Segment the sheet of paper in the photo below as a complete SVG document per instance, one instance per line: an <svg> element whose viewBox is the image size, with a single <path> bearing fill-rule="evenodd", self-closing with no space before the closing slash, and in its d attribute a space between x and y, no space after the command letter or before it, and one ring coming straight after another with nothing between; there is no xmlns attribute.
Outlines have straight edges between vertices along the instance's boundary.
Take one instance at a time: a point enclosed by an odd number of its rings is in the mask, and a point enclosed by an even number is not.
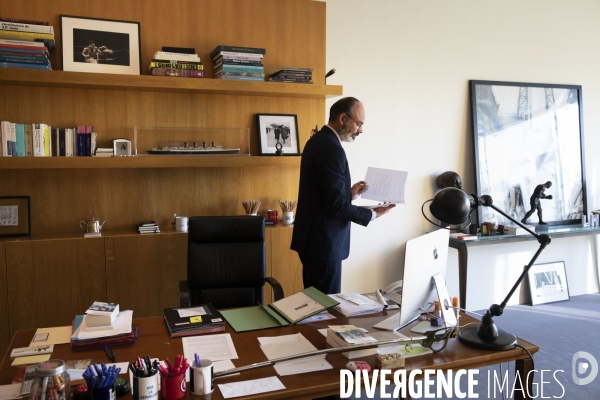
<svg viewBox="0 0 600 400"><path fill-rule="evenodd" d="M230 360L221 360L217 361L214 361L213 364L214 372L220 372L236 368L232 361ZM238 373L229 374L223 376L227 376L240 375L239 371ZM222 377L218 377L214 379L217 379Z"/></svg>
<svg viewBox="0 0 600 400"><path fill-rule="evenodd" d="M61 327L38 328L30 345L31 346L36 346L46 344L61 344L70 343L70 341L72 330L72 326L63 326Z"/></svg>
<svg viewBox="0 0 600 400"><path fill-rule="evenodd" d="M398 203L405 203L405 197L404 192L408 171L402 171L368 167L365 181L368 187L366 191L363 191L361 198L383 202Z"/></svg>
<svg viewBox="0 0 600 400"><path fill-rule="evenodd" d="M336 319L336 317L332 314L327 311L324 311L311 317L305 319L297 323L300 324L328 320L332 319Z"/></svg>
<svg viewBox="0 0 600 400"><path fill-rule="evenodd" d="M45 355L40 355L21 357L15 358L12 363L11 366L27 365L36 364L50 359L51 354L43 354Z"/></svg>
<svg viewBox="0 0 600 400"><path fill-rule="evenodd" d="M285 387L277 377L269 377L260 379L245 381L223 384L217 384L224 398L230 398L262 393L280 390L285 390Z"/></svg>
<svg viewBox="0 0 600 400"><path fill-rule="evenodd" d="M82 373L86 371L87 367L82 369L78 368L68 368L67 370L70 376L70 381L79 380L83 379ZM131 378L131 374L129 368L129 362L122 362L120 363L105 363L107 368L114 366L117 368L121 368L119 375L124 374L129 372ZM92 365L92 369L95 371L94 367Z"/></svg>
<svg viewBox="0 0 600 400"><path fill-rule="evenodd" d="M15 383L17 384L1 385L0 388L0 400L5 400L14 399L20 396L20 392L22 384L23 383Z"/></svg>
<svg viewBox="0 0 600 400"><path fill-rule="evenodd" d="M327 337L327 328L322 328L324 329L318 329L318 332L322 334L325 337Z"/></svg>
<svg viewBox="0 0 600 400"><path fill-rule="evenodd" d="M316 351L316 347L309 342L301 333L274 337L258 337L261 348L269 360ZM274 367L278 374L282 376L285 375L297 374L333 368L325 359L322 355L277 363Z"/></svg>
<svg viewBox="0 0 600 400"><path fill-rule="evenodd" d="M206 315L207 313L204 307L194 307L192 308L183 308L177 309L178 315L179 313L180 318L184 318L202 315Z"/></svg>
<svg viewBox="0 0 600 400"><path fill-rule="evenodd" d="M274 368L280 376L299 374L329 369L333 369L333 366L322 356L314 356L316 357L311 357L281 362L275 364Z"/></svg>
<svg viewBox="0 0 600 400"><path fill-rule="evenodd" d="M356 293L339 293L335 295L335 296L353 303L357 305L362 305L369 304L371 303L368 298L360 294Z"/></svg>
<svg viewBox="0 0 600 400"><path fill-rule="evenodd" d="M85 325L86 323L84 319L72 336L75 339L87 339L103 337L129 333L132 331L132 317L133 311L131 310L121 311L117 316L113 329L92 331L86 331Z"/></svg>
<svg viewBox="0 0 600 400"><path fill-rule="evenodd" d="M302 292L299 292L295 294L277 301L276 305L279 310L286 315L293 321L298 320L307 315L325 308L318 302Z"/></svg>
<svg viewBox="0 0 600 400"><path fill-rule="evenodd" d="M182 338L182 342L184 353L184 357L192 361L196 352L201 359L209 359L213 361L232 359L237 359L238 356L230 335L230 333L223 334L185 337Z"/></svg>

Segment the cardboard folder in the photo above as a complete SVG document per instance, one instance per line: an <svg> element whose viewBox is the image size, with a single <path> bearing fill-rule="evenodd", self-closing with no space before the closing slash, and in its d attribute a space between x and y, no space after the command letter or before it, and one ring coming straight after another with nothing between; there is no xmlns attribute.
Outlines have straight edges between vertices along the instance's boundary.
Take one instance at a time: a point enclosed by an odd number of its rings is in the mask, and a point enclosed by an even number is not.
<svg viewBox="0 0 600 400"><path fill-rule="evenodd" d="M261 305L230 310L221 311L221 314L236 332L241 332L268 328L285 326L294 324L329 308L336 306L339 302L326 295L313 287L310 287L302 291L270 304L266 306Z"/></svg>

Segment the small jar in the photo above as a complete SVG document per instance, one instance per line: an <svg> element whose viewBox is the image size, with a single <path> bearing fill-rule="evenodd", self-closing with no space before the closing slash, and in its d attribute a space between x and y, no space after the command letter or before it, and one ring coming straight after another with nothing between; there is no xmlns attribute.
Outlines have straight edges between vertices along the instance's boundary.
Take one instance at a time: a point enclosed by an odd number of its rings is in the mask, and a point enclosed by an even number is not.
<svg viewBox="0 0 600 400"><path fill-rule="evenodd" d="M64 360L52 359L41 363L36 366L34 380L31 387L30 400L70 400L70 377L67 371Z"/></svg>

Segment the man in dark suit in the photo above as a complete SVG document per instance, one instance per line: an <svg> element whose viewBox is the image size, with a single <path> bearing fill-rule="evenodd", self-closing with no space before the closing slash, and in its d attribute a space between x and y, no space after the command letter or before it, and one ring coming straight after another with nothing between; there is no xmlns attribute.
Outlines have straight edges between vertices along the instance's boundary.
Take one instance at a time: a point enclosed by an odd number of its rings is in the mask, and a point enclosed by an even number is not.
<svg viewBox="0 0 600 400"><path fill-rule="evenodd" d="M350 244L350 223L354 222L365 226L374 219L388 212L394 205L383 205L372 210L357 207L351 204L365 189L366 183L361 181L351 186L351 180L346 156L341 141L352 142L361 133L365 118L365 112L362 103L351 96L338 101L331 107L328 124L310 138L304 148L301 163L298 203L294 224L291 249L297 251L303 266L303 282L305 288L312 286L327 294L339 293L341 289L341 262L348 257Z"/></svg>

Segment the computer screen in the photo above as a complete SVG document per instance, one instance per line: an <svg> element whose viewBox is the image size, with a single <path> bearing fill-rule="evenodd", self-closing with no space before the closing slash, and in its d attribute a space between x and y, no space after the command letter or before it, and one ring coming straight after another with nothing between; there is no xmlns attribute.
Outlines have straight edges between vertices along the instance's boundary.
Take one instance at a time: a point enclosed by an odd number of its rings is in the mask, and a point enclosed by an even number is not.
<svg viewBox="0 0 600 400"><path fill-rule="evenodd" d="M402 303L400 309L400 326L402 327L416 319L422 312L421 307L439 298L435 286L432 281L432 277L438 272L445 282L448 250L449 244L449 229L440 229L410 240L406 242L405 261L403 275ZM442 308L445 302L441 298ZM450 325L453 321L447 321Z"/></svg>

